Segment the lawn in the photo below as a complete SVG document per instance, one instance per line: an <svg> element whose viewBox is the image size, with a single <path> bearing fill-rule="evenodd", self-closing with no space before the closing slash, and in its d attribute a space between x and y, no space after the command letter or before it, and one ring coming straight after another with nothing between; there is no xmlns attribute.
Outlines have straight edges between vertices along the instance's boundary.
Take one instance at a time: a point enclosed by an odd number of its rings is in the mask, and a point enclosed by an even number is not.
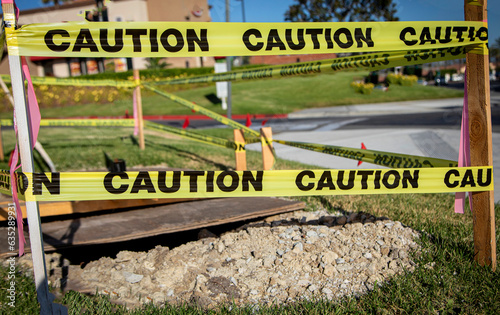
<svg viewBox="0 0 500 315"><path fill-rule="evenodd" d="M259 314L323 314L378 313L385 314L418 313L426 314L433 313L495 314L500 308L500 272L492 272L490 267L480 267L473 261L472 216L468 209L464 215L453 214L453 194L409 194L405 195L303 197L298 199L306 201L309 211L322 208L352 212L362 211L400 221L406 225L423 232L421 243L423 247L423 255L417 259L418 265L414 272L394 277L387 283L362 296L347 298L337 301L306 301L280 307L260 306ZM39 139L60 170L104 169L104 152L115 158L125 158L127 166L158 165L173 167L186 167L199 170L234 169L234 154L232 150L192 142L154 132L146 132L147 151L139 150L129 128L42 128ZM201 309L194 305L173 306L168 305L160 310L150 305L142 309L129 311L124 306L111 304L105 296L89 296L71 291L56 301L67 305L71 314L255 314L255 306L229 308L225 307L209 311ZM17 288L16 309L7 307L7 290L0 290L0 314L34 314L38 312L33 280L19 270L16 279ZM313 167L278 159L274 169L304 169ZM247 151L249 169L261 169L260 153ZM10 150L13 145L13 131L4 131L5 148ZM8 286L7 269L0 267L0 282L3 289ZM496 240L500 242L500 207L496 206ZM227 129L203 131L208 134L230 137L231 131ZM37 163L37 170L46 170L42 163ZM5 160L0 167L6 168Z"/></svg>
<svg viewBox="0 0 500 315"><path fill-rule="evenodd" d="M462 97L463 91L432 86L415 85L411 86L391 85L386 93L380 89L374 89L371 95L356 93L350 85L353 80L363 78L368 72L341 72L333 74L313 75L287 78L259 80L232 83L232 114L280 114L289 113L306 108L358 104L427 99ZM125 115L126 110L131 115L133 111L131 90L110 88L54 87L41 86L37 90L37 96L40 101L42 117L109 116L118 116ZM221 108L220 102L215 98L216 92L215 83L190 89L189 86L160 86L164 90L172 92L176 95L221 114L226 113ZM191 111L146 89L142 89L143 115L190 115ZM11 117L10 107L4 105L2 118ZM79 100L86 103L76 103L75 99Z"/></svg>
<svg viewBox="0 0 500 315"><path fill-rule="evenodd" d="M336 301L306 301L280 307L260 306L259 313L266 314L370 314L433 313L496 314L500 308L500 272L492 272L490 267L479 267L473 260L472 214L467 210L463 216L453 213L454 198L452 194L410 194L406 195L381 195L306 197L296 198L306 202L309 210L324 208L332 211L365 212L395 220L422 232L423 255L416 259L418 264L414 272L394 277L387 283L360 297L351 297ZM153 165L200 170L217 170L234 169L234 151L193 142L151 131L146 132L146 151L140 151L130 128L41 128L39 140L53 160L59 171L105 169L104 152L113 158L125 158L127 167ZM371 95L356 94L350 87L352 80L367 73L346 72L332 75L322 75L237 83L233 83L233 114L258 113L288 113L305 108L337 105L451 97L462 97L463 92L427 86L390 86L388 93L375 89ZM194 305L170 306L160 309L150 305L142 309L130 311L124 307L110 303L106 296L89 296L71 291L56 301L68 306L70 314L255 314L255 305L238 308L224 307L210 311L201 309ZM91 104L42 109L42 117L65 117L92 115L123 115L127 109L132 114L130 91L124 91L125 99L119 99L110 104ZM0 314L35 314L39 312L33 280L19 269L16 278L16 309L7 306L7 290L0 290ZM191 111L144 90L144 114L191 114ZM215 86L205 86L190 90L177 90L177 95L221 113L220 104L213 104L207 97L215 92ZM305 169L315 167L278 159L273 169ZM249 170L262 168L260 153L249 151L247 157ZM12 130L3 129L4 150L8 152L14 147L14 135ZM203 130L204 134L229 138L232 133L229 129ZM2 288L8 288L8 269L1 267L0 282ZM496 205L496 240L500 242L500 206ZM35 154L35 166L38 171L48 170L39 157ZM0 168L7 169L7 160L0 161ZM4 112L2 119L10 114Z"/></svg>

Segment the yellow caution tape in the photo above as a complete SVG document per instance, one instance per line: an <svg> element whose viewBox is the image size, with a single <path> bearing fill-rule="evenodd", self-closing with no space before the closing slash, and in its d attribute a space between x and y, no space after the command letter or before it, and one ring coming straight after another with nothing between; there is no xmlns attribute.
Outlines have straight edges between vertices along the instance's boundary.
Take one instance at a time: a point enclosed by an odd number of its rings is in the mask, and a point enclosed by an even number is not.
<svg viewBox="0 0 500 315"><path fill-rule="evenodd" d="M181 136L189 139L198 141L204 143L216 145L221 147L235 149L235 150L239 147L235 142L221 138L211 136L201 135L200 134L177 128L169 126L163 125L148 121L145 122L145 127L152 129L164 131L173 134Z"/></svg>
<svg viewBox="0 0 500 315"><path fill-rule="evenodd" d="M270 78L283 78L309 74L332 73L343 70L360 69L367 69L372 71L400 66L404 66L465 58L467 52L478 51L480 45L464 46L425 50L410 50L359 55L306 62L302 62L275 66L267 66L243 70L181 78L162 80L151 83L155 85L170 84L185 84L215 82L226 81L243 81Z"/></svg>
<svg viewBox="0 0 500 315"><path fill-rule="evenodd" d="M61 126L84 127L109 126L134 127L134 119L42 119L40 125L41 126L50 127ZM232 141L226 139L210 136L202 135L192 132L169 126L163 125L148 121L145 121L146 128L159 130L184 137L193 140L222 147L236 150L238 148L237 144ZM0 122L2 126L12 126L13 124L12 120L6 119L2 119Z"/></svg>
<svg viewBox="0 0 500 315"><path fill-rule="evenodd" d="M100 126L113 126L134 127L134 119L41 119L40 126L50 127L53 126L71 126L80 127L93 126L91 127ZM2 126L12 126L14 121L7 119L0 120Z"/></svg>
<svg viewBox="0 0 500 315"><path fill-rule="evenodd" d="M248 143L252 143L261 142L263 146L273 142L308 150L337 156L355 160L393 168L415 168L438 167L455 167L459 164L456 161L427 157L373 150L361 149L347 147L299 142L273 139L268 141L262 137L250 137L245 140ZM148 128L163 131L201 142L241 151L245 150L245 143L238 143L225 139L211 136L201 135L190 131L146 121L144 125ZM114 126L133 127L135 122L131 119L42 119L40 126L73 126L77 127L94 126ZM2 119L0 122L2 126L12 126L12 120L6 119Z"/></svg>
<svg viewBox="0 0 500 315"><path fill-rule="evenodd" d="M221 123L232 127L235 129L243 129L244 132L251 135L258 136L259 132L251 129L239 123L216 113L194 103L179 97L170 93L159 90L147 84L142 85L148 89L173 101L177 103L187 107L193 110L209 117Z"/></svg>
<svg viewBox="0 0 500 315"><path fill-rule="evenodd" d="M6 37L10 55L65 57L162 57L211 56L229 56L336 53L386 51L398 51L410 49L434 49L487 42L487 26L484 22L461 21L391 22L359 22L269 23L157 22L82 22L75 22L25 25L16 30L6 28Z"/></svg>
<svg viewBox="0 0 500 315"><path fill-rule="evenodd" d="M356 69L367 69L372 71L400 66L404 66L465 58L467 52L483 54L486 45L470 45L464 46L443 48L427 50L411 50L358 55L354 56L297 63L274 66L268 66L245 70L234 71L207 75L195 76L184 78L169 79L148 83L153 85L172 84L188 84L227 81L250 80L270 78L282 78L308 74L331 73L343 70ZM31 77L34 85L89 86L105 86L131 88L140 85L140 80L129 81L125 80L95 80L71 78L37 77ZM10 75L0 75L5 82L10 82Z"/></svg>
<svg viewBox="0 0 500 315"><path fill-rule="evenodd" d="M88 200L142 199L163 198L193 198L269 196L343 195L378 194L432 193L470 192L494 190L493 182L492 167L466 167L462 168L441 168L364 170L293 170L261 171L150 171L128 172L87 172L17 173L21 183L20 194L28 201L65 201ZM0 191L8 194L8 171L2 171Z"/></svg>
<svg viewBox="0 0 500 315"><path fill-rule="evenodd" d="M411 155L364 149L358 149L340 146L326 145L298 142L272 139L274 142L290 146L337 156L370 163L393 168L416 168L439 167L455 167L459 164L456 161Z"/></svg>
<svg viewBox="0 0 500 315"><path fill-rule="evenodd" d="M472 5L478 6L482 6L482 4L477 0L467 0L467 4Z"/></svg>
<svg viewBox="0 0 500 315"><path fill-rule="evenodd" d="M107 86L125 88L132 88L136 86L136 83L133 81L119 80L98 80L67 78L43 77L37 77L33 76L31 78L34 85L48 85L71 86ZM6 82L12 81L9 75L1 75L2 79Z"/></svg>
<svg viewBox="0 0 500 315"><path fill-rule="evenodd" d="M235 142L236 148L235 146L235 151L238 152L244 152L246 151L245 147L246 143L244 142Z"/></svg>

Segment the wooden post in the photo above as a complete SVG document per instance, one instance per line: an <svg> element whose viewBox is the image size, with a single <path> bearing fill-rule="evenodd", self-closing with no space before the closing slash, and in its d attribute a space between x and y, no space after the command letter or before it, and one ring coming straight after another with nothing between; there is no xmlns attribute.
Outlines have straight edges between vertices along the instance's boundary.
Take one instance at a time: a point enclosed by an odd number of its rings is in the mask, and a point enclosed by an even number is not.
<svg viewBox="0 0 500 315"><path fill-rule="evenodd" d="M245 145L245 140L243 130L239 129L234 129L234 141L236 144L235 154L236 166L236 170L238 171L242 171L247 170L246 154Z"/></svg>
<svg viewBox="0 0 500 315"><path fill-rule="evenodd" d="M142 106L141 89L139 84L135 87L136 96L137 108L136 107L137 112L138 126L139 142L139 146L141 150L145 150L144 131L144 124L143 119ZM134 69L133 72L134 79L137 83L140 83L140 77L139 70Z"/></svg>
<svg viewBox="0 0 500 315"><path fill-rule="evenodd" d="M468 94L471 166L493 166L492 147L492 133L490 99L489 70L489 56L485 47L485 53L481 54L467 53L467 88ZM496 247L495 234L494 191L488 191L484 192L472 192L474 244L474 259L481 265L490 265L494 271L496 268ZM465 12L465 21L487 21L487 0L480 0L474 5L468 4L469 0L464 0Z"/></svg>
<svg viewBox="0 0 500 315"><path fill-rule="evenodd" d="M54 298L49 292L47 278L40 217L39 213L38 202L34 201L27 201L26 206L33 265L35 285L41 314L54 314L65 311L61 305L53 304L52 302ZM31 132L31 127L29 112L25 97L24 81L22 71L21 57L17 55L11 55L9 51L9 63L14 101L14 106L16 113L16 122L18 129L18 142L23 172L30 173L34 172ZM17 23L13 1L2 1L2 7L4 15L4 21L6 25L5 30L7 34L15 30ZM9 48L9 41L7 41L7 47Z"/></svg>
<svg viewBox="0 0 500 315"><path fill-rule="evenodd" d="M263 170L268 170L272 169L274 162L274 155L272 141L272 131L271 127L264 127L260 129L261 135L262 154L263 166Z"/></svg>

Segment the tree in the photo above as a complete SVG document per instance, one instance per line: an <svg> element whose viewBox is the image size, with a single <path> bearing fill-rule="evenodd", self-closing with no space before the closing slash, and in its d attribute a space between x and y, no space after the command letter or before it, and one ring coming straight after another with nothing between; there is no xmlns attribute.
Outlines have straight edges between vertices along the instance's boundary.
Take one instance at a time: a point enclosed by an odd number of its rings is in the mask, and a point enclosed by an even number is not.
<svg viewBox="0 0 500 315"><path fill-rule="evenodd" d="M335 20L340 22L353 21L375 21L379 20L392 21L396 21L400 19L395 16L397 10L396 5L393 0L295 0L296 3L291 5L285 13L285 20L295 22L322 22Z"/></svg>
<svg viewBox="0 0 500 315"><path fill-rule="evenodd" d="M146 67L147 69L158 70L167 68L170 65L162 59L164 59L165 58L157 57L149 57L147 58L146 59Z"/></svg>
<svg viewBox="0 0 500 315"><path fill-rule="evenodd" d="M491 43L489 47L489 54L491 58L494 58L495 62L495 67L499 68L500 46L500 37L493 42L495 43Z"/></svg>

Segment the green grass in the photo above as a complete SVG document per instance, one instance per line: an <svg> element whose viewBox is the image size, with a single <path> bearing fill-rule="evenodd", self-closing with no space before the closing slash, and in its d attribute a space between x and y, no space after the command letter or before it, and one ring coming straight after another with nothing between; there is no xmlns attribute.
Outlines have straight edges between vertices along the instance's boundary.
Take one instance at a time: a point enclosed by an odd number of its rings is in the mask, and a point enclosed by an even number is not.
<svg viewBox="0 0 500 315"><path fill-rule="evenodd" d="M436 313L443 314L461 313L468 314L496 314L500 308L500 272L492 272L489 267L480 267L473 260L472 214L467 209L465 215L453 214L453 194L411 194L404 195L323 196L297 198L306 202L309 211L324 208L333 211L358 212L362 211L400 221L404 224L425 232L420 242L423 247L423 254L417 259L418 265L414 272L394 277L387 283L363 296L348 298L333 302L323 301L308 301L282 306L258 306L258 314L370 314L374 313L387 314L415 313L424 314ZM125 158L127 166L160 164L171 167L185 167L202 170L234 169L234 154L232 150L199 144L173 137L163 137L158 133L146 134L147 151L139 150L130 136L132 130L124 128L42 128L39 139L60 170L104 169L104 150L113 158ZM159 309L149 304L142 309L128 311L124 306L112 304L106 296L88 296L75 292L69 292L56 301L67 305L71 314L255 314L257 305L230 308L226 306L210 311L201 309L195 305L168 306ZM16 307L13 311L6 304L7 270L0 267L0 314L37 314L38 310L33 281L19 270L16 275ZM296 169L313 167L278 159L274 169ZM249 151L247 156L250 169L261 169L260 153ZM4 145L7 151L13 147L13 131L4 131ZM205 133L228 138L232 131L227 129L204 130ZM496 241L500 244L500 206L496 206ZM44 165L38 165L38 170L44 170ZM0 167L6 167L5 160Z"/></svg>
<svg viewBox="0 0 500 315"><path fill-rule="evenodd" d="M421 242L423 253L417 260L418 266L414 272L394 277L386 284L365 295L332 302L322 300L308 301L282 306L249 305L242 307L223 306L214 310L205 310L193 305L167 306L159 309L149 304L143 308L129 311L124 306L112 304L106 296L89 296L71 291L56 301L69 307L69 314L329 314L392 314L411 313L428 314L433 313L496 314L500 308L500 272L492 272L490 268L478 266L473 260L472 216L469 210L463 215L453 214L453 196L449 194L413 194L409 195L383 195L303 197L297 199L306 201L309 210L322 209L350 212L366 212L400 221L404 224L425 232ZM125 159L128 167L146 165L207 170L234 169L234 153L230 150L193 142L152 132L146 134L147 151L139 150L128 128L41 128L39 139L60 171L77 170L105 169L104 152L112 157ZM454 90L419 86L409 87L395 86L384 92L376 90L370 95L355 94L348 84L361 73L348 72L335 74L249 82L233 84L233 113L287 113L304 108L337 105L451 97L460 97L464 93ZM6 306L8 281L7 269L0 267L0 314L35 314L39 312L33 280L19 270L16 275L16 309ZM126 109L132 114L131 100L120 100L111 105L94 104L42 109L42 117L52 117L91 115L123 115ZM190 110L148 92L144 92L144 114L191 114ZM175 94L221 113L220 105L210 103L205 96L215 92L215 86L179 91ZM313 166L277 159L274 169L287 169L314 168ZM247 151L248 169L261 169L260 153ZM15 144L12 130L3 130L4 150L9 153ZM230 138L233 132L229 129L203 130L207 134ZM496 205L496 239L499 244L500 207ZM48 169L35 154L35 169L42 172ZM7 160L0 161L0 168L7 169Z"/></svg>
<svg viewBox="0 0 500 315"><path fill-rule="evenodd" d="M411 87L392 85L387 92L375 89L371 95L355 93L349 84L356 78L362 78L368 72L343 72L334 74L316 75L277 79L259 80L244 82L232 82L232 114L284 114L307 108L344 105L426 99L462 97L463 91L439 87L416 85ZM60 107L41 106L42 117L109 116L124 115L126 110L132 115L132 97L130 91L121 91L122 96L112 103L102 104L89 104ZM142 89L144 115L186 115L193 114L190 110L150 91ZM207 96L216 94L215 84L190 89L185 86L162 87L168 91L175 90L174 94L221 114L226 113L221 108L220 103L212 103ZM10 110L3 114L3 118L11 116ZM73 89L71 86L64 89Z"/></svg>

